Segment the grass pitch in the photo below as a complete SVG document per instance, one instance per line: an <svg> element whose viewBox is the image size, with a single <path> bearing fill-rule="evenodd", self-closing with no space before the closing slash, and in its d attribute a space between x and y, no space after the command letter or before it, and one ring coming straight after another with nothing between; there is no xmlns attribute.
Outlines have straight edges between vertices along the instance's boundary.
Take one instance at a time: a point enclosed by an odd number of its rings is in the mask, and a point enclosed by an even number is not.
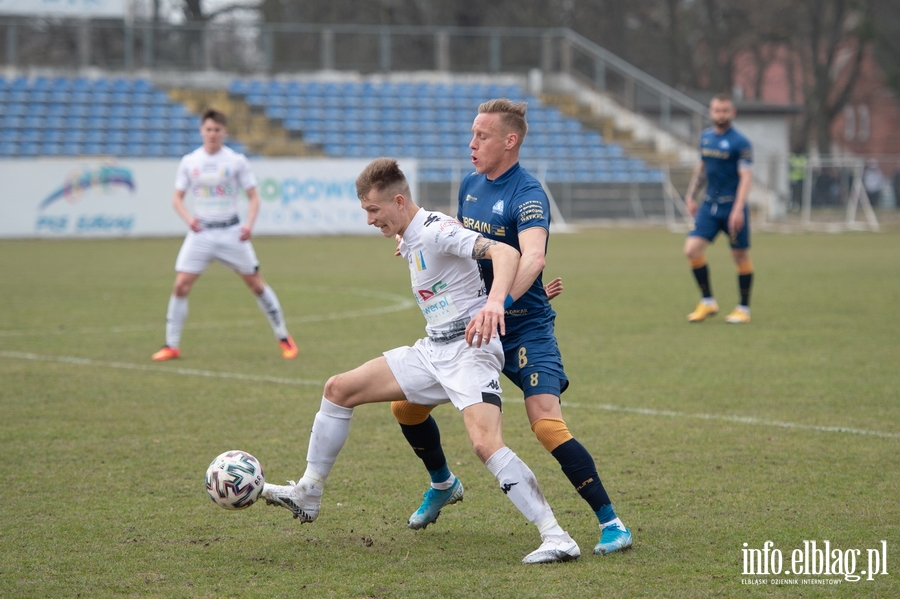
<svg viewBox="0 0 900 599"><path fill-rule="evenodd" d="M404 441L387 406L363 406L355 412L350 438L329 480L319 521L300 527L285 510L258 505L236 513L217 509L206 497L202 478L210 460L226 449L241 448L261 459L270 483L298 477L304 469L308 433L326 378L421 336L424 324L410 297L406 267L392 256L393 244L380 237L262 238L255 241L264 276L278 294L301 352L298 360L284 361L254 300L237 277L218 265L211 268L194 287L180 360L157 365L148 358L163 343L165 311L180 239L0 242L0 439L6 482L0 505L0 597L472 597L899 597L900 496L900 318L899 233L827 235L755 234L752 254L756 272L751 325L726 326L723 314L699 325L685 322L698 297L677 235L659 230L590 230L551 239L547 276L563 275L566 292L555 301L558 335L572 385L564 396L564 414L574 434L592 453L619 514L636 535L633 550L600 558L590 553L598 535L596 520L530 431L519 391L505 380L505 441L533 468L562 525L578 540L585 556L576 563L531 567L518 562L540 543L536 532L509 503L469 447L459 414L448 405L436 410L449 461L466 486L466 498L423 532L404 528L427 485L427 475ZM826 540L846 558L860 550L856 573L867 568L867 549L887 548L885 573L853 582L840 575L786 574L795 551ZM713 288L725 314L737 301L736 275L721 239L709 252ZM766 540L784 556L781 576L746 575L745 549L762 549Z"/></svg>

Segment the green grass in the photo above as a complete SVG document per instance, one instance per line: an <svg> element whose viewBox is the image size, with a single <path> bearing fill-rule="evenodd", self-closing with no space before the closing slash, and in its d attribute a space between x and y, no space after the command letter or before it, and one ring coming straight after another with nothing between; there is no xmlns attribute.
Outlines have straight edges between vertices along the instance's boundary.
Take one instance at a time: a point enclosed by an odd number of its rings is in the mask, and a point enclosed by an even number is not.
<svg viewBox="0 0 900 599"><path fill-rule="evenodd" d="M509 503L469 447L459 414L448 406L436 410L451 467L466 482L466 502L446 509L437 524L417 533L404 527L427 485L427 477L403 439L387 406L363 406L355 412L350 438L331 475L319 521L300 527L286 511L259 505L234 514L217 508L206 497L202 479L209 460L226 449L241 448L259 457L273 483L302 474L309 430L326 378L421 336L424 322L409 301L408 274L382 237L260 238L255 243L267 279L277 292L302 352L296 361L282 361L266 321L236 275L214 265L194 287L180 361L156 365L148 357L162 344L165 313L179 240L0 241L0 445L6 488L0 501L0 597L333 597L376 598L769 597L900 596L897 554L900 549L900 319L899 232L833 235L756 234L752 254L756 270L752 325L726 326L722 315L696 326L685 321L698 295L681 251L683 237L660 230L594 230L552 237L547 274L564 277L565 293L555 301L558 334L571 384L563 409L573 433L591 450L618 512L635 533L635 549L601 558L590 554L598 533L595 519L529 430L519 391L505 381L505 439L534 470L561 523L579 542L585 555L576 563L528 568L518 562L539 543L536 532ZM789 558L806 540L826 541L843 550L866 549L888 544L888 576L832 586L742 585L742 543L758 549L769 539ZM724 312L736 303L736 276L724 242L709 249L713 288Z"/></svg>

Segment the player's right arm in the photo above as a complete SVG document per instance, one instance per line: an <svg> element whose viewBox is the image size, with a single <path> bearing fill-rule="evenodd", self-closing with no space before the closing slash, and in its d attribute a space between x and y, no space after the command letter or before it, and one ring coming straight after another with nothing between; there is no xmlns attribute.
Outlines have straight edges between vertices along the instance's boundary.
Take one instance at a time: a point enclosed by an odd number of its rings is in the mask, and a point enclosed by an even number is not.
<svg viewBox="0 0 900 599"><path fill-rule="evenodd" d="M468 344L480 347L482 343L487 343L497 335L498 327L500 335L505 335L505 303L515 278L519 263L520 255L516 249L506 244L479 236L475 241L472 252L472 258L476 260L489 259L493 262L494 279L485 305L473 318L467 326L465 336Z"/></svg>
<svg viewBox="0 0 900 599"><path fill-rule="evenodd" d="M685 201L687 209L691 216L696 216L698 206L694 196L696 192L705 182L705 167L702 159L696 165L692 174L691 179L685 194Z"/></svg>
<svg viewBox="0 0 900 599"><path fill-rule="evenodd" d="M173 195L172 204L176 212L187 224L191 230L196 232L200 230L201 228L199 220L188 211L184 200L185 194L185 190L176 189Z"/></svg>

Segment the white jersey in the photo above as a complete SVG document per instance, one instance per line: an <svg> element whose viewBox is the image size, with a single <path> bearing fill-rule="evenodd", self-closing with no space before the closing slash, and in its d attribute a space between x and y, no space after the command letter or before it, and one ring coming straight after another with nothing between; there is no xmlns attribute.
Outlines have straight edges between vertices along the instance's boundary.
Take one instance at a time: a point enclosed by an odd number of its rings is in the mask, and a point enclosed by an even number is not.
<svg viewBox="0 0 900 599"><path fill-rule="evenodd" d="M455 219L442 213L420 209L411 221L404 233L399 246L400 254L408 260L413 294L426 320L426 333L433 339L448 339L461 336L470 320L486 304L487 292L477 261L472 258L473 245L480 234L465 228Z"/></svg>
<svg viewBox="0 0 900 599"><path fill-rule="evenodd" d="M176 176L175 189L186 192L186 196L192 203L193 214L202 221L227 221L238 216L238 201L241 191L256 187L257 181L245 156L224 145L217 153L210 155L201 147L182 158Z"/></svg>

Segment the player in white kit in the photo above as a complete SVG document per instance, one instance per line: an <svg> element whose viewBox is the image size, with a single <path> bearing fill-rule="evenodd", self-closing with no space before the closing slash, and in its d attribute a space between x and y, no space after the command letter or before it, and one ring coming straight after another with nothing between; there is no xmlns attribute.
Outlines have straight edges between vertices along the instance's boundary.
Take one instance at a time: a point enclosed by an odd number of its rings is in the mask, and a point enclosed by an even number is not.
<svg viewBox="0 0 900 599"><path fill-rule="evenodd" d="M285 359L295 358L299 352L287 330L282 309L276 295L259 274L259 264L250 240L252 228L258 213L260 201L256 188L257 182L246 157L225 146L227 119L221 112L210 109L202 114L200 131L204 145L182 158L177 171L173 204L175 211L188 225L189 229L176 260L176 277L167 312L166 345L152 356L153 361L164 361L180 357L180 339L188 311L188 296L195 282L213 260L217 260L238 273L256 297L259 308L268 319ZM247 221L241 224L238 214L238 200L242 190L249 199ZM188 210L185 201L186 196L192 201L193 214Z"/></svg>
<svg viewBox="0 0 900 599"><path fill-rule="evenodd" d="M465 228L453 217L419 208L412 200L408 184L395 159L381 158L369 163L355 183L368 224L378 227L386 238L402 237L398 252L408 261L413 294L425 318L427 336L410 347L395 348L353 370L332 377L326 382L319 410L314 421L308 447L306 471L300 481L286 486L266 484L262 494L268 503L289 509L302 522L311 522L318 517L324 484L348 435L353 407L368 403L404 400L429 406L450 402L460 411L475 452L499 482L501 490L540 532L542 545L524 558L523 563L563 562L579 558L581 550L569 534L560 527L530 468L502 442L500 386L499 380L505 358L498 334L505 333L504 306L519 263L518 250ZM493 285L488 296L477 259L491 259L494 269Z"/></svg>

